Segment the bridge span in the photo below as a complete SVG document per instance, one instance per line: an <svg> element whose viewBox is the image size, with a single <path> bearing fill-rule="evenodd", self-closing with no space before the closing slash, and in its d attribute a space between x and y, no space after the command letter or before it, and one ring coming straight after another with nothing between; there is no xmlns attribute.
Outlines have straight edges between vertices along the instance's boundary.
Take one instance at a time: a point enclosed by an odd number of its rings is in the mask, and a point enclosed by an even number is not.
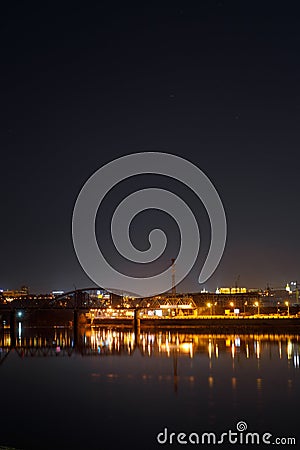
<svg viewBox="0 0 300 450"><path fill-rule="evenodd" d="M145 307L144 303L139 304L137 299L129 296L129 293L117 291L111 292L102 288L91 287L73 290L54 297L49 299L45 299L41 300L37 298L22 298L16 299L8 303L4 303L0 304L0 313L9 313L10 337L12 344L16 342L17 322L23 312L46 311L73 311L73 318L72 322L75 344L77 343L78 337L79 318L80 314L90 311L91 309L100 310L108 310L114 303L114 309L122 309L126 306L126 310L133 310L134 314L131 322L134 329L138 328L140 324L140 320L138 316L138 311Z"/></svg>

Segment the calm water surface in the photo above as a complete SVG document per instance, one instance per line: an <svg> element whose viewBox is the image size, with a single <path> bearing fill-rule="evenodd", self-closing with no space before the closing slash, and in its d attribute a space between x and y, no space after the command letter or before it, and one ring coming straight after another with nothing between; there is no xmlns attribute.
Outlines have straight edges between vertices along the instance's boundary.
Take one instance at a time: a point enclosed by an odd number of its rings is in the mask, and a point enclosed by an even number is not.
<svg viewBox="0 0 300 450"><path fill-rule="evenodd" d="M112 449L138 447L145 449L190 447L197 448L197 445L159 445L155 437L167 427L168 432L202 433L211 432L220 433L236 429L237 421L247 422L248 431L270 433L275 437L289 436L299 438L298 406L300 397L299 336L295 335L254 334L232 335L142 331L136 335L129 329L97 328L81 333L79 346L73 347L72 330L61 328L42 329L34 328L20 329L16 349L10 349L9 335L3 334L0 341L1 419L0 444L26 450L69 449ZM227 448L242 448L238 444Z"/></svg>

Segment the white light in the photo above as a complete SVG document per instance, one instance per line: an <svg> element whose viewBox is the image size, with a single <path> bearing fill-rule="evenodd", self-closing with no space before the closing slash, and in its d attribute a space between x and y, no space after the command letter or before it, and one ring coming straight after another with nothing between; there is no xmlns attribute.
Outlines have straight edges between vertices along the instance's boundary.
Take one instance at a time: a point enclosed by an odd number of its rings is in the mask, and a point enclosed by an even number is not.
<svg viewBox="0 0 300 450"><path fill-rule="evenodd" d="M236 347L240 347L240 338L238 337L236 338L235 339L235 345Z"/></svg>

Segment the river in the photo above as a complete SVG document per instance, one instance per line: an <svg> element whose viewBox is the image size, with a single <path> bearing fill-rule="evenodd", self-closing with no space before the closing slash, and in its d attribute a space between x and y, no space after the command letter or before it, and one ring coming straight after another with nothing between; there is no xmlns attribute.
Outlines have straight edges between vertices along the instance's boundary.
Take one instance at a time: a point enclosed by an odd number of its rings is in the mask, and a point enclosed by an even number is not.
<svg viewBox="0 0 300 450"><path fill-rule="evenodd" d="M0 345L1 416L0 445L26 450L70 449L111 449L137 447L145 449L195 447L198 439L204 449L208 439L219 441L220 448L235 447L227 439L246 439L246 432L257 433L261 445L263 437L272 443L279 438L284 445L286 438L300 439L297 412L300 395L299 336L292 334L203 334L195 332L180 332L140 330L136 334L129 328L101 327L81 330L79 342L75 347L71 329L62 327L39 328L19 326L16 348L10 348L9 330L3 330ZM206 433L213 433L208 437L201 437Z"/></svg>

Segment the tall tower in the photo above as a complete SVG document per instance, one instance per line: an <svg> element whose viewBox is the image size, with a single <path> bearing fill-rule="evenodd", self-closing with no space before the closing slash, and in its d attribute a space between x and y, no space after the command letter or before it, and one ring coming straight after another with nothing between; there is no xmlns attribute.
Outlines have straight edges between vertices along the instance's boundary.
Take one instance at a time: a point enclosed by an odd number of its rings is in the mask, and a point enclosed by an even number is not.
<svg viewBox="0 0 300 450"><path fill-rule="evenodd" d="M176 295L176 291L175 274L175 259L173 258L171 259L172 263L172 296L175 297Z"/></svg>

